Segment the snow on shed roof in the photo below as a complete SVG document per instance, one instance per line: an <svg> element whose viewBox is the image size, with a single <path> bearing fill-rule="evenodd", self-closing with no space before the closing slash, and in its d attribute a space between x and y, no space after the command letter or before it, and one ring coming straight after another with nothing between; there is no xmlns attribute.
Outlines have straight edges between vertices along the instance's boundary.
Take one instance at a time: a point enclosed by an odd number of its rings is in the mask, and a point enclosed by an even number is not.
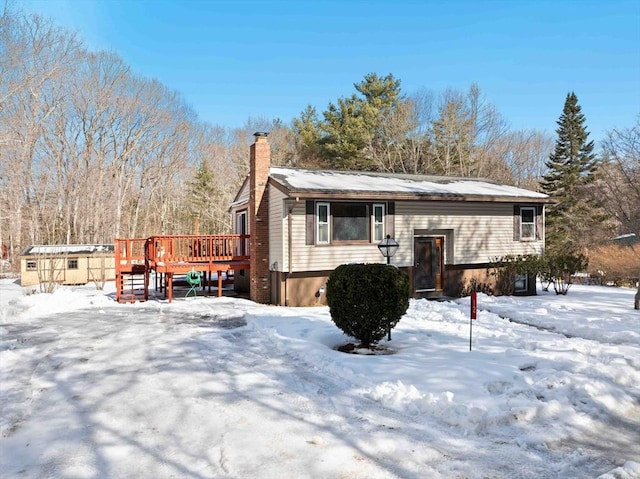
<svg viewBox="0 0 640 479"><path fill-rule="evenodd" d="M114 253L114 244L69 244L67 245L31 245L26 248L21 255L40 255L81 254L108 253Z"/></svg>
<svg viewBox="0 0 640 479"><path fill-rule="evenodd" d="M386 173L325 170L311 170L277 167L270 167L270 177L292 192L360 193L418 196L441 196L445 198L454 197L478 199L501 198L505 200L518 198L547 202L551 199L548 195L508 185L499 184L490 180L483 179Z"/></svg>

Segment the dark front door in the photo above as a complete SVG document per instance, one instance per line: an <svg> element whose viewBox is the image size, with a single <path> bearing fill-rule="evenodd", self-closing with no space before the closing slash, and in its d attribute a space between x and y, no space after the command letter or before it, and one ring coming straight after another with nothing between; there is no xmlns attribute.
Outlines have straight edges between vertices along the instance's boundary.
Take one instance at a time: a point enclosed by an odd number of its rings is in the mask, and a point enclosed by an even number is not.
<svg viewBox="0 0 640 479"><path fill-rule="evenodd" d="M417 292L442 290L443 250L443 237L419 237L414 239L414 256L415 260L414 269L414 279L415 291Z"/></svg>

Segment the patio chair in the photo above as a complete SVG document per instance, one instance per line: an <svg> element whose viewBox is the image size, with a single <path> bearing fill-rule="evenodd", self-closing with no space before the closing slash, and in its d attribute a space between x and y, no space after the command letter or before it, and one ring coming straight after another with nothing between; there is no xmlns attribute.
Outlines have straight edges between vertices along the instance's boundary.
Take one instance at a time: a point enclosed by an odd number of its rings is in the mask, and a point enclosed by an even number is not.
<svg viewBox="0 0 640 479"><path fill-rule="evenodd" d="M195 298L197 294L196 288L201 286L202 282L202 277L199 272L193 271L188 272L186 276L186 281L190 287L185 296L186 299L192 292Z"/></svg>

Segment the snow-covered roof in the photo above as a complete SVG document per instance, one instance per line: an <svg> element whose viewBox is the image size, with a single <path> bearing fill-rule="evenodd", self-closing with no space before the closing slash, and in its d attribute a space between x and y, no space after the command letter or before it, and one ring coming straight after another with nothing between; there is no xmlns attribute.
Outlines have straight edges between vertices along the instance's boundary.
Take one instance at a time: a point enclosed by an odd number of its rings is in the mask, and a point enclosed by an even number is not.
<svg viewBox="0 0 640 479"><path fill-rule="evenodd" d="M114 253L114 244L68 244L66 245L29 245L20 255L50 255L73 254Z"/></svg>
<svg viewBox="0 0 640 479"><path fill-rule="evenodd" d="M612 239L616 242L616 243L628 245L633 245L639 242L640 242L640 240L635 233L627 233L629 234L624 234L616 237Z"/></svg>
<svg viewBox="0 0 640 479"><path fill-rule="evenodd" d="M622 240L634 238L636 237L636 234L634 233L630 233L628 234L623 234L612 239L617 240Z"/></svg>
<svg viewBox="0 0 640 479"><path fill-rule="evenodd" d="M548 195L508 185L501 184L485 179L368 172L324 170L311 170L277 167L270 167L270 177L291 193L296 194L348 194L356 196L364 195L398 197L425 197L445 200L450 199L474 201L503 201L524 200L536 202L552 202Z"/></svg>

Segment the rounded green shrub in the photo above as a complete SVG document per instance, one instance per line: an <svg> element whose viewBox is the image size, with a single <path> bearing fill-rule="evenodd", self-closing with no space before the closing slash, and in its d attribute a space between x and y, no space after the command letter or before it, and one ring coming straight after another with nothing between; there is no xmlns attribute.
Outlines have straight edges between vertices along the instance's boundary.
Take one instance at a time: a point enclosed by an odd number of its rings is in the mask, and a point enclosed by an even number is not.
<svg viewBox="0 0 640 479"><path fill-rule="evenodd" d="M395 326L409 308L410 286L407 275L394 266L382 264L346 264L338 267L330 274L327 284L326 296L332 320L344 333L355 338L361 342L361 346L367 347L383 338L387 332Z"/></svg>

